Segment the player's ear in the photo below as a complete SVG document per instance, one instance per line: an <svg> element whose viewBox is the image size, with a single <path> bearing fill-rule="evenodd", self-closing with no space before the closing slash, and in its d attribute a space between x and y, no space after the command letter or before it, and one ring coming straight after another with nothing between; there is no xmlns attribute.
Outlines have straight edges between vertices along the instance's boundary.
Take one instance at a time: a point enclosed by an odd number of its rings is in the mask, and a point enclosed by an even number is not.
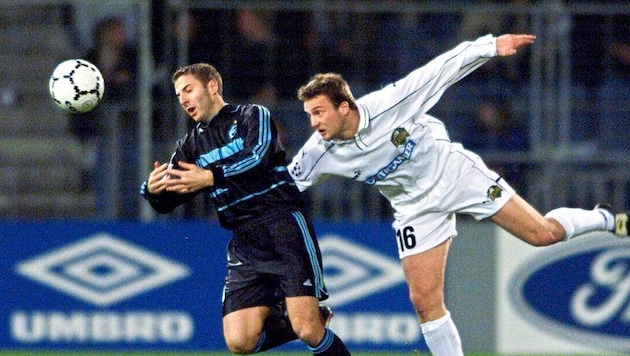
<svg viewBox="0 0 630 356"><path fill-rule="evenodd" d="M342 101L339 106L338 109L338 110L342 115L346 115L350 110L350 106L348 102L346 101Z"/></svg>
<svg viewBox="0 0 630 356"><path fill-rule="evenodd" d="M218 93L218 83L216 79L211 79L208 83L206 87L207 87L207 89L211 94Z"/></svg>

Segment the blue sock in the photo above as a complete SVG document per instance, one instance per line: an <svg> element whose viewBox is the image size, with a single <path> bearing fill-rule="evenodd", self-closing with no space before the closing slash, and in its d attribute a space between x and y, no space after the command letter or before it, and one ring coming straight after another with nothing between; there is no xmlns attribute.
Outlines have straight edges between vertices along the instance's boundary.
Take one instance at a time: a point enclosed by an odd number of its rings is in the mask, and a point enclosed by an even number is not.
<svg viewBox="0 0 630 356"><path fill-rule="evenodd" d="M308 347L310 351L314 353L314 354L318 354L324 352L329 349L332 344L333 344L334 338L334 333L332 333L327 327L325 330L326 332L321 342L315 347Z"/></svg>

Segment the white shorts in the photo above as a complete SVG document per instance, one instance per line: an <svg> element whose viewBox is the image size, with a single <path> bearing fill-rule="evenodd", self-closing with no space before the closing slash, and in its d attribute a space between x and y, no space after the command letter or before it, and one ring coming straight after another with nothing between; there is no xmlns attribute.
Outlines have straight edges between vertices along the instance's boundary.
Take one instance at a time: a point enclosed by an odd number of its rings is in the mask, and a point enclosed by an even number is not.
<svg viewBox="0 0 630 356"><path fill-rule="evenodd" d="M459 144L446 143L451 146L443 175L434 187L420 197L405 204L398 204L395 208L393 227L395 231L400 259L426 251L457 235L455 214L468 214L479 220L489 217L498 211L515 193L512 187L495 172L489 169L478 155L465 149Z"/></svg>

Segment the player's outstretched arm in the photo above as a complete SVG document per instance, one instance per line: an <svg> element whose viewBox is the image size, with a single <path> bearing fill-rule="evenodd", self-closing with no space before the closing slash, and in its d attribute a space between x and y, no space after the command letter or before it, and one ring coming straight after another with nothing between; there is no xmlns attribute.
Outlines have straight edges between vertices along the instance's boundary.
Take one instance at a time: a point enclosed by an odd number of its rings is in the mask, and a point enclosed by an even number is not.
<svg viewBox="0 0 630 356"><path fill-rule="evenodd" d="M505 34L498 37L496 41L497 56L510 56L516 53L517 49L523 46L528 45L534 43L536 36L528 34Z"/></svg>

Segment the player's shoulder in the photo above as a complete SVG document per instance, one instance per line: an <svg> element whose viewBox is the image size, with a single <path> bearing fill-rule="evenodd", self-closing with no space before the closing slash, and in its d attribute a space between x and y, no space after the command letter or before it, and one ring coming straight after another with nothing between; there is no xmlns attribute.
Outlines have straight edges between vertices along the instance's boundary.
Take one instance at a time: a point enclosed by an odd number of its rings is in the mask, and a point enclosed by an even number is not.
<svg viewBox="0 0 630 356"><path fill-rule="evenodd" d="M271 114L270 110L266 106L259 104L251 103L246 104L242 104L234 107L234 113L240 116L245 119L253 119L258 120L262 118L265 119L271 118Z"/></svg>

